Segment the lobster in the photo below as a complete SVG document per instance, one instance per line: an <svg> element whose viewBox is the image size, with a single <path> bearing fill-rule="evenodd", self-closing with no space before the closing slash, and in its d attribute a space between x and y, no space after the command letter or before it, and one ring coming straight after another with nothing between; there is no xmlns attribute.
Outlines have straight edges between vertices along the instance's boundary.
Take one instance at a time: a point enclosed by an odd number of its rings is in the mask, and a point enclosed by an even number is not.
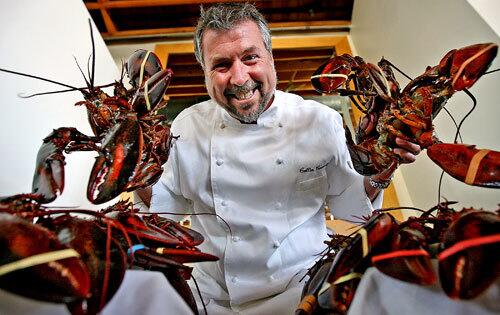
<svg viewBox="0 0 500 315"><path fill-rule="evenodd" d="M219 258L200 251L196 246L203 242L203 237L198 233L166 218L160 218L155 215L139 215L131 203L123 201L100 211L77 209L65 210L47 209L36 200L36 195L23 194L0 199L0 242L5 245L0 253L0 287L9 291L29 298L57 303L65 303L72 314L98 314L114 295L120 286L127 268L138 268L161 271L178 291L194 312L197 312L196 304L186 280L190 278L192 268L183 264L188 262L213 261ZM91 218L77 217L78 214L85 214ZM22 284L30 282L28 286Z"/></svg>
<svg viewBox="0 0 500 315"><path fill-rule="evenodd" d="M186 280L190 278L192 268L185 263L218 260L215 256L202 252L197 247L204 239L202 235L171 220L153 215L141 215L130 202L122 201L99 211L80 209L51 209L44 205L56 199L64 191L64 174L65 154L77 151L96 151L98 155L92 169L87 187L87 197L93 204L100 204L111 200L124 192L153 185L162 174L162 166L168 159L171 137L169 127L162 124L166 118L155 113L166 105L163 98L172 76L171 69L163 69L159 59L153 52L138 50L131 55L123 67L121 79L111 84L94 86L95 50L91 27L92 51L92 64L87 78L78 64L87 86L79 88L45 78L5 69L0 70L65 86L68 90L34 94L38 95L74 91L82 92L84 99L75 105L85 106L93 135L86 135L72 127L58 128L45 138L38 152L31 193L0 198L0 242L5 245L0 252L0 288L29 298L65 304L73 315L99 313L120 287L126 268L139 268L162 272L195 313L197 309L194 298ZM123 82L125 71L129 79L131 88L127 89ZM106 87L114 87L112 97L103 91Z"/></svg>
<svg viewBox="0 0 500 315"><path fill-rule="evenodd" d="M418 144L422 148L427 148L427 155L446 172L461 181L471 185L500 188L500 152L491 150L475 155L478 150L473 147L456 144L442 144L434 133L433 120L456 91L467 91L488 69L497 54L498 46L492 43L484 43L451 50L441 60L438 65L427 68L423 74L412 80L401 90L392 69L394 66L383 57L377 65L365 62L361 57L345 54L334 57L318 68L311 77L312 84L318 92L330 94L337 93L342 96L348 96L356 107L364 114L357 127L354 141L347 128L346 133L348 147L355 168L361 175L375 175L387 169L395 162L400 162L400 157L392 151L397 146L395 142L396 137ZM459 155L463 157L457 160L449 159Z"/></svg>
<svg viewBox="0 0 500 315"><path fill-rule="evenodd" d="M303 289L301 302L296 311L296 315L313 314L342 314L346 313L354 297L356 289L364 272L368 267L373 266L385 274L400 280L421 285L430 285L436 283L438 276L445 294L454 299L471 299L478 296L500 277L500 260L497 254L500 249L500 208L497 213L469 208L457 211L449 207L452 202L445 202L426 211L419 217L410 217L407 221L399 223L387 211L392 209L378 210L357 232L350 236L332 235L330 240L326 242L328 246L322 256L309 271L309 279ZM439 276L435 274L432 262L433 257L437 259ZM431 214L436 211L436 215Z"/></svg>
<svg viewBox="0 0 500 315"><path fill-rule="evenodd" d="M138 50L131 55L124 66L120 80L104 86L94 86L95 49L91 27L92 47L92 63L88 79L80 68L87 87L79 88L40 77L0 68L1 71L29 77L50 82L70 88L59 92L80 91L85 99L75 104L86 107L90 125L94 135L88 136L71 127L58 128L45 138L38 152L32 187L32 193L42 196L44 204L51 202L64 191L64 174L65 154L77 151L96 151L98 154L90 175L87 187L87 197L93 204L100 204L112 200L123 192L131 191L153 185L162 174L162 166L168 158L170 140L170 128L162 124L167 117L154 114L167 104L162 100L173 74L170 69L163 69L160 60L152 51ZM123 82L124 70L130 79L131 89L126 89ZM114 96L107 95L101 88L113 86Z"/></svg>

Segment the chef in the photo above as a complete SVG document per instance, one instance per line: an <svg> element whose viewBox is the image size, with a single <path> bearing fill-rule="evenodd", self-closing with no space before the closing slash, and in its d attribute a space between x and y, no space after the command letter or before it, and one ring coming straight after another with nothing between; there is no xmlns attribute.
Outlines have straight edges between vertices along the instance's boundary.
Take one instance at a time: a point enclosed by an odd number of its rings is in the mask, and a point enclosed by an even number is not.
<svg viewBox="0 0 500 315"><path fill-rule="evenodd" d="M220 261L195 264L193 272L209 314L293 314L299 302L303 282L299 281L324 248L327 237L323 204L328 197L333 214L338 218L352 219L353 215L369 215L374 207L381 207L381 189L387 187L395 167L371 178L365 178L354 171L348 152L341 117L336 111L316 102L304 99L299 96L276 90L277 79L272 52L270 31L264 18L253 5L245 3L229 4L218 4L202 11L195 33L195 55L204 72L206 86L211 99L187 108L177 116L172 125L171 132L175 137L168 162L164 166L164 174L152 190L151 211L201 214L192 216L192 227L204 235L205 241L200 248L219 257ZM420 151L420 146L397 139L399 148L395 150L405 164L412 162Z"/></svg>

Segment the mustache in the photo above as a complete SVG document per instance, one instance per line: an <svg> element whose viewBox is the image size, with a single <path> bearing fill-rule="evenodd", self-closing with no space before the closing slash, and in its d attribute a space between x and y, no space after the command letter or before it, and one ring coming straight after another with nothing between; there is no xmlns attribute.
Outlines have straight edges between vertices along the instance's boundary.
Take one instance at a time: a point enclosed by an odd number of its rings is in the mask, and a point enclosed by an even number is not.
<svg viewBox="0 0 500 315"><path fill-rule="evenodd" d="M253 81L248 80L250 81L246 81L243 85L239 86L237 85L231 88L225 89L224 94L225 96L229 96L234 95L240 93L246 93L251 91L261 86L261 84L252 80Z"/></svg>

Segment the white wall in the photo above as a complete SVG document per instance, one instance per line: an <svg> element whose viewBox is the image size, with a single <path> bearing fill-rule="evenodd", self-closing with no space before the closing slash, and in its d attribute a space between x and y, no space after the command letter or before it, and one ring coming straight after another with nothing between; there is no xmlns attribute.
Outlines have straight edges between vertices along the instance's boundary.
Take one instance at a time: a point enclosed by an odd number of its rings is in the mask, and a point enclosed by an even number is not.
<svg viewBox="0 0 500 315"><path fill-rule="evenodd" d="M15 1L2 1L0 5L0 67L42 76L79 87L85 86L83 78L75 64L74 55L85 70L91 47L88 22L89 14L81 0L47 0L41 1L17 0ZM0 72L0 104L1 108L0 123L0 147L2 148L0 158L0 196L30 192L36 156L43 139L54 129L60 127L76 127L85 134L92 135L90 127L87 121L85 108L73 106L76 102L82 100L82 95L78 92L40 96L28 99L19 98L18 93L32 93L58 90L62 88L52 84ZM67 156L65 192L51 205L92 207L86 198L86 188L95 153L85 152L77 152ZM94 35L96 46L96 85L113 82L120 74L102 39L94 25Z"/></svg>
<svg viewBox="0 0 500 315"><path fill-rule="evenodd" d="M500 37L500 1L496 0L467 0L470 4L478 13L493 30Z"/></svg>
<svg viewBox="0 0 500 315"><path fill-rule="evenodd" d="M413 77L422 74L427 65L435 66L445 53L452 49L483 42L494 42L500 45L500 38L470 5L466 0L356 0L354 5L351 36L358 55L362 56L366 61L375 63L383 56ZM463 126L461 132L465 143L474 144L481 148L489 148L500 152L500 102L500 92L499 88L500 71L480 79L470 90L478 99L477 108ZM424 151L413 164L400 166L408 189L411 202L417 207L428 208L437 204L437 188L441 169L431 162ZM445 175L443 185L442 196L450 200L459 201L461 206L482 207L486 209L497 209L497 205L500 201L500 190L495 190L469 186ZM445 142L452 142L456 130L449 117L442 111L434 122L438 137ZM447 107L458 121L471 108L471 101L463 92L459 92L449 100ZM500 68L500 58L497 58L490 69ZM398 76L403 87L408 81Z"/></svg>

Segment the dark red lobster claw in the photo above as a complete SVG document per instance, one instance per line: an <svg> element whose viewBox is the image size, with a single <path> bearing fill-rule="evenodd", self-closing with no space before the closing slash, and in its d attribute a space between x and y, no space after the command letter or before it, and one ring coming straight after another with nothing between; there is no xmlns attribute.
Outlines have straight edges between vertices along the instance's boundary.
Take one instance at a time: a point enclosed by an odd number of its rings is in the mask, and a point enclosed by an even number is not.
<svg viewBox="0 0 500 315"><path fill-rule="evenodd" d="M33 224L20 218L4 213L0 213L0 242L2 249L0 253L0 288L33 299L58 303L65 303L82 300L90 296L90 279L88 270L76 251L62 244L52 232L39 225Z"/></svg>
<svg viewBox="0 0 500 315"><path fill-rule="evenodd" d="M132 108L136 111L138 116L140 117L154 110L160 103L167 89L173 74L173 72L169 69L165 69L156 73L144 82L143 86L137 90L132 101Z"/></svg>
<svg viewBox="0 0 500 315"><path fill-rule="evenodd" d="M56 129L48 136L43 141L43 143L39 150L37 155L35 173L33 178L32 189L33 194L39 194L41 197L40 203L48 203L56 199L56 197L62 193L64 188L64 172L65 158L63 152L69 152L73 150L94 150L96 137L90 137L80 132L75 128L67 128Z"/></svg>
<svg viewBox="0 0 500 315"><path fill-rule="evenodd" d="M441 252L438 256L439 264L439 274L442 287L446 294L452 298L459 299L471 299L476 297L486 290L500 275L500 216L492 212L484 211L473 211L465 214L452 223L443 235Z"/></svg>
<svg viewBox="0 0 500 315"><path fill-rule="evenodd" d="M483 149L479 149L472 145L459 144L437 143L427 148L427 154L429 158L450 175L458 180L470 185L492 188L500 188L500 152L492 150Z"/></svg>
<svg viewBox="0 0 500 315"><path fill-rule="evenodd" d="M107 132L102 142L102 146L91 173L89 180L87 192L87 197L93 204L100 204L109 201L118 196L121 192L125 191L129 182L133 177L141 159L143 148L143 140L141 127L135 115L127 115L124 120L118 123Z"/></svg>

